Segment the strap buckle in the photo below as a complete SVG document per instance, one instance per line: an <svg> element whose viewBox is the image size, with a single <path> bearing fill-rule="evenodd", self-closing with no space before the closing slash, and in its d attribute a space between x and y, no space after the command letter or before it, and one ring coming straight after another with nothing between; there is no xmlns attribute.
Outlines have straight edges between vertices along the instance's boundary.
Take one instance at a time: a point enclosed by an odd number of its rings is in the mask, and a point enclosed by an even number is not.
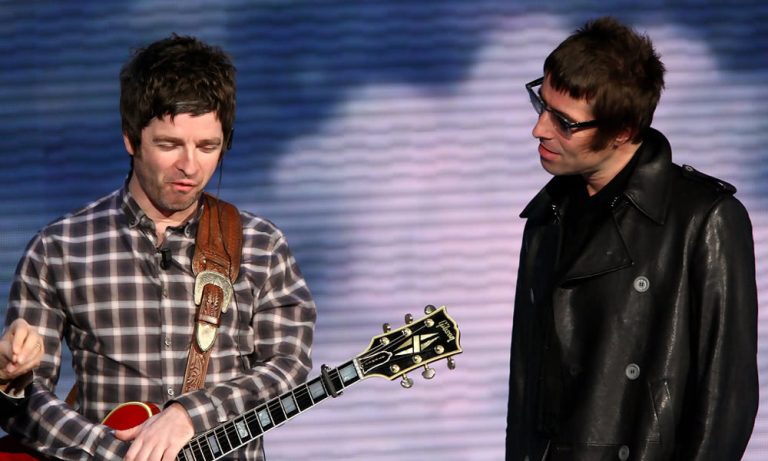
<svg viewBox="0 0 768 461"><path fill-rule="evenodd" d="M233 295L233 287L231 282L227 277L220 273L215 271L206 270L199 273L195 279L194 296L194 303L199 306L202 301L202 296L205 285L211 284L219 287L222 291L223 295L221 311L222 313L227 311L230 302Z"/></svg>
<svg viewBox="0 0 768 461"><path fill-rule="evenodd" d="M202 302L203 292L206 285L213 285L219 287L223 293L223 297L221 303L221 313L226 312L233 294L233 288L231 282L227 277L220 273L215 271L202 271L197 276L195 280L194 295L194 303L199 306ZM196 327L196 337L197 343L203 353L207 352L213 346L217 334L218 324L218 315L214 318L199 313L199 318ZM215 323L210 323L211 319Z"/></svg>

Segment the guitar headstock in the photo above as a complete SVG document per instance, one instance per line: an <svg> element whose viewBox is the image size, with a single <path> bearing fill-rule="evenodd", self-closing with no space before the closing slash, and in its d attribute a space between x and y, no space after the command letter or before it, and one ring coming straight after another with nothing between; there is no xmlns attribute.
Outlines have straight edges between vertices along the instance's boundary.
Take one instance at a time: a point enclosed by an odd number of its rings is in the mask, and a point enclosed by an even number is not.
<svg viewBox="0 0 768 461"><path fill-rule="evenodd" d="M456 366L451 356L461 353L460 334L457 324L447 313L445 306L438 308L430 305L425 308L426 316L414 321L410 315L406 315L406 325L391 331L388 324L384 325L384 333L373 338L365 351L357 356L354 360L362 377L380 376L392 380L416 368L424 367L422 374L426 379L431 379L436 372L427 365L442 358L448 358L448 366L452 369ZM413 381L404 376L402 383L404 387L411 387Z"/></svg>

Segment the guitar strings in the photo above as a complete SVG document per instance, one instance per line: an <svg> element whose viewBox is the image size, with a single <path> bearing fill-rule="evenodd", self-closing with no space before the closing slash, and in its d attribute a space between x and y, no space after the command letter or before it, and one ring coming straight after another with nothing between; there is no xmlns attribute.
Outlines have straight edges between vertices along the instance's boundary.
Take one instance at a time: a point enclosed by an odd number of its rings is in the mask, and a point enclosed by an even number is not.
<svg viewBox="0 0 768 461"><path fill-rule="evenodd" d="M381 343L371 349L372 353L376 353L380 352L385 349L398 346L405 342L412 336L420 332L426 327L423 323L419 326L414 330L413 329L411 335L404 334L398 338L394 339L392 342L387 344ZM405 333L404 331L400 331L400 333Z"/></svg>
<svg viewBox="0 0 768 461"><path fill-rule="evenodd" d="M235 426L238 417L228 421L217 427L193 438L186 446L196 461L198 455L205 459L206 451L213 455L213 450L210 444L209 437L213 434L219 447L220 456L215 458L226 455L235 449L263 435L268 429L264 430L257 413L265 407L269 411L272 427L276 427L272 414L277 408L282 411L287 420L303 411L298 404L295 398L303 398L309 395L313 405L320 402L311 397L308 384L304 383L299 387L240 415L248 428L248 435L244 441ZM293 416L289 416L282 406L281 402L289 393L294 399L297 411ZM250 427L256 421L262 433L255 435L251 434ZM340 373L337 369L332 369L328 372L336 376L332 376L343 384ZM228 448L222 444L222 440L226 440ZM239 444L233 445L232 440L236 440ZM324 399L329 395L325 389Z"/></svg>
<svg viewBox="0 0 768 461"><path fill-rule="evenodd" d="M235 426L236 417L213 429L193 438L186 446L193 457L197 459L196 455L205 456L204 443L207 451L213 454L208 437L213 433L219 448L220 455L223 456L246 443L251 441L263 435L266 431L259 420L258 413L263 408L267 408L270 418L271 427L276 427L272 413L279 408L285 418L285 422L289 419L303 411L295 399L309 396L313 405L318 403L311 395L307 382L293 390L286 393L240 415L248 428L248 440L243 441ZM425 327L423 323L412 330L412 335L404 334L386 344L380 343L372 348L368 355L378 353L386 349L399 346L407 341L414 334L420 333ZM294 405L298 411L293 416L289 416L281 403L287 394L292 397ZM250 427L255 421L262 432L254 437L250 432ZM333 373L335 378L344 386L338 369L331 369L328 373ZM227 440L227 444L231 449L225 452L221 442L222 437ZM237 446L233 446L230 436L240 442ZM328 397L328 391L323 384L325 393L324 398ZM405 333L402 329L399 333Z"/></svg>

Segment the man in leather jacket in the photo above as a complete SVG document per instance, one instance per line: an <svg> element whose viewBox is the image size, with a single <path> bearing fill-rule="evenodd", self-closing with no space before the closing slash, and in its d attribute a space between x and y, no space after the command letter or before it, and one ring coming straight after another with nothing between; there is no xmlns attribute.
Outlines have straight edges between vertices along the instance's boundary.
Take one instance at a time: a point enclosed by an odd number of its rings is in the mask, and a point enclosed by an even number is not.
<svg viewBox="0 0 768 461"><path fill-rule="evenodd" d="M525 85L539 117L532 134L538 140L541 165L554 177L521 213L526 220L517 284L512 342L506 445L506 460L739 460L751 435L758 404L757 351L757 305L752 227L745 207L734 196L735 188L725 182L671 162L671 146L663 134L649 127L663 87L664 67L648 38L609 17L587 23L557 47L544 62L544 77Z"/></svg>

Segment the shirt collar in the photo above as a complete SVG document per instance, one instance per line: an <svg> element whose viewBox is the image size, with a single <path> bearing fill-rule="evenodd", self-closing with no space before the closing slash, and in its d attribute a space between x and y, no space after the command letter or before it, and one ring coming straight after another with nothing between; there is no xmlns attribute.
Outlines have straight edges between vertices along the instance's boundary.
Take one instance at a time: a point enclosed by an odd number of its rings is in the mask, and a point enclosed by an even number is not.
<svg viewBox="0 0 768 461"><path fill-rule="evenodd" d="M128 188L128 182L127 180L121 189L119 201L122 211L126 215L128 222L129 228L139 228L152 230L154 232L155 227L154 223L140 206ZM177 229L188 237L195 235L197 226L202 215L202 206L198 206L196 213L182 225L171 229Z"/></svg>

